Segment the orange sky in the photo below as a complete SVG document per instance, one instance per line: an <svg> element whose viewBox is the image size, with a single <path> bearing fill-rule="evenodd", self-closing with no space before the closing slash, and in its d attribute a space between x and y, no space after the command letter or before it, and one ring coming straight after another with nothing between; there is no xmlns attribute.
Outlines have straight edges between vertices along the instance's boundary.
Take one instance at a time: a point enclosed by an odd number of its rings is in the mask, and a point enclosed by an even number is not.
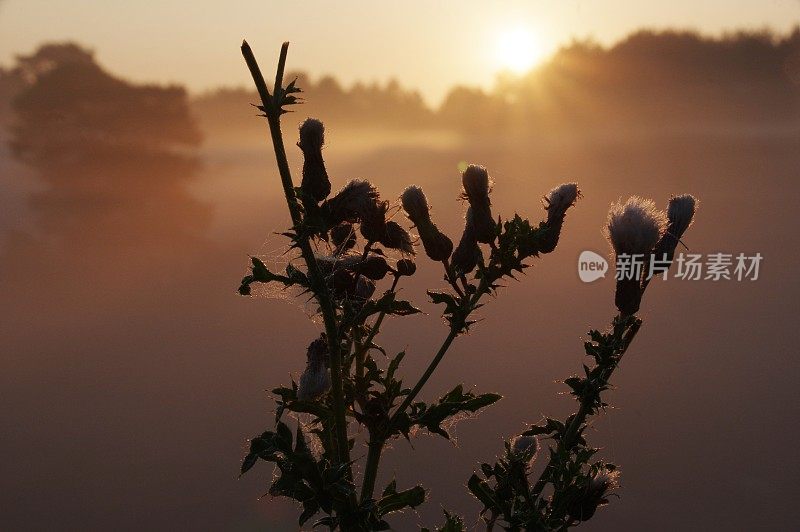
<svg viewBox="0 0 800 532"><path fill-rule="evenodd" d="M0 2L0 64L8 64L16 53L29 52L42 41L73 39L95 49L101 62L117 73L138 80L181 82L198 91L220 85L248 84L249 80L237 49L242 38L248 39L264 62L274 55L281 40L292 40L290 66L316 74L332 73L347 83L357 80L385 80L394 75L405 85L419 88L428 100L436 103L452 83L489 86L504 64L525 64L575 37L592 37L606 45L641 27L657 28L678 27L717 33L736 28L756 29L766 27L784 32L800 21L800 3L796 0L685 0L657 1L622 0L500 1L491 3L468 0L457 2L406 1L401 3L378 2L268 1L213 2L209 0L175 1L108 2L84 0L7 0ZM498 45L508 31L526 32L534 48L527 58L504 58L498 55Z"/></svg>

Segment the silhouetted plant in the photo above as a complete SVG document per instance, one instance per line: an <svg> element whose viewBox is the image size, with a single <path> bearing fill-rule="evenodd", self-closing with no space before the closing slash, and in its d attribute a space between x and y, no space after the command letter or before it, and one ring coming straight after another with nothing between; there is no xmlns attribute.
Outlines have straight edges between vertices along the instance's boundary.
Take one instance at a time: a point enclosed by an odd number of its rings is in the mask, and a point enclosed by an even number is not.
<svg viewBox="0 0 800 532"><path fill-rule="evenodd" d="M292 226L284 233L300 256L281 272L273 272L256 256L238 291L249 296L253 283L276 283L310 293L326 330L308 346L306 366L298 382L274 389L277 404L275 427L252 439L241 469L244 474L260 460L274 463L278 470L267 493L292 498L302 505L301 526L320 513L325 515L314 524L342 530L388 530L387 515L423 503L427 494L421 485L400 489L394 480L376 495L375 486L381 456L390 440L409 436L417 428L449 438L446 426L463 413L476 413L502 398L496 393L475 394L458 385L433 403L418 399L421 391L457 337L468 331L484 296L497 293L500 283L524 271L529 260L555 250L567 211L581 196L576 183L559 185L544 197L545 219L536 225L516 214L508 219L493 216L490 197L492 182L485 167L470 164L462 173L462 196L468 203L463 234L457 246L434 222L424 190L412 184L400 196L402 207L418 234L418 240L391 215L397 211L395 202L383 200L375 186L366 181L350 181L331 197L332 185L323 161L324 127L321 121L309 118L300 127L298 144L304 156L301 187L295 187L287 160L280 121L287 107L300 102L295 81L284 86L283 79L288 43L282 46L272 94L246 41L241 48L261 98L259 107L268 123ZM565 528L589 519L617 486L618 472L613 464L593 460L596 449L589 447L583 436L588 418L606 406L600 395L642 323L634 314L649 280L645 275L617 287L618 314L608 332L591 331L584 350L594 361L593 367L584 365L585 376L565 380L579 404L578 411L563 422L549 418L506 443L503 457L471 477L467 486L484 506L482 514L489 530L497 523L508 529L551 530ZM408 316L420 312L412 303L398 298L398 284L417 270L413 258L418 241L428 258L442 266L444 287L426 292L434 303L440 305L449 331L424 372L411 388L404 385L398 371L405 353L398 353L384 366L372 355L387 352L375 341L387 316ZM671 201L668 220L647 201L636 198L611 210L607 227L615 252L651 254L655 248L670 256L694 214L694 199L683 195ZM348 430L351 422L366 428L367 458L359 479L350 453L356 442ZM535 483L529 482L543 438L550 438L549 460ZM462 518L445 512L446 523L438 531L465 530ZM286 412L308 416L309 421L291 430L285 417ZM380 293L376 286L384 279L390 288Z"/></svg>

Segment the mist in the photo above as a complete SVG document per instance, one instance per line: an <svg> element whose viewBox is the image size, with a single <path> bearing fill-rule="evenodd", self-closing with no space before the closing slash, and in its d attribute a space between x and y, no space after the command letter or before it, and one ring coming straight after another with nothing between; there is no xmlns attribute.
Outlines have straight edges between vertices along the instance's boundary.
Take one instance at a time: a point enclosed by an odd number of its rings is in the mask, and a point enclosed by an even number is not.
<svg viewBox="0 0 800 532"><path fill-rule="evenodd" d="M590 530L637 530L790 529L800 467L791 450L798 435L795 383L799 368L792 336L800 290L792 274L800 248L794 220L800 194L800 30L790 34L742 33L714 39L687 32L637 32L609 49L579 41L523 77L501 77L492 91L454 86L439 108L428 107L416 91L396 84L342 86L336 79L296 73L306 102L282 120L294 171L301 163L294 125L312 115L328 124L326 161L335 189L354 177L371 179L392 200L411 182L424 186L442 230L456 238L463 225L458 166L462 161L484 164L494 177L493 208L504 215L543 216L541 196L562 181L578 181L585 196L567 218L559 249L487 304L471 334L460 338L423 394L432 399L454 380L505 397L487 413L457 425L455 444L424 434L389 451L386 463L401 485L420 480L431 489L426 505L396 521L403 530L440 520L441 507L464 514L474 526L479 508L464 486L473 469L499 452L502 441L547 414L566 415L573 406L556 380L580 369L582 335L607 321L613 310L613 278L585 285L578 280L576 259L583 249L608 254L601 230L609 203L630 192L653 198L663 207L672 193L691 193L702 200L697 222L684 241L692 253L761 253L764 259L758 281L677 281L652 287L643 309L646 324L615 378L614 407L593 425L604 456L623 462L620 499L585 526ZM250 88L229 88L195 96L178 86L139 85L120 78L77 43L48 44L0 71L0 124L2 131L0 242L2 420L0 522L15 530L86 529L296 530L293 507L283 501L257 498L267 490L268 467L236 480L246 441L273 421L267 391L303 370L306 346L320 331L301 304L269 291L247 300L235 292L251 253L280 264L283 238L274 234L289 227L266 128ZM436 320L413 317L385 325L384 346L390 354L405 349L408 380L420 375L447 329ZM403 294L434 316L424 290L438 281L436 268L420 260L420 272Z"/></svg>

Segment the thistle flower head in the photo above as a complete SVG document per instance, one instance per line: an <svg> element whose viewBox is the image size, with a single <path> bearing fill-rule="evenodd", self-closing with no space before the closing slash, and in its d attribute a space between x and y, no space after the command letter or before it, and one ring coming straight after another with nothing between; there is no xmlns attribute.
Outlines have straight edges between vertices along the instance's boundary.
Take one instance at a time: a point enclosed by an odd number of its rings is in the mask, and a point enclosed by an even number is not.
<svg viewBox="0 0 800 532"><path fill-rule="evenodd" d="M401 276L412 276L416 271L416 265L413 260L407 259L402 259L397 261L396 268L397 274Z"/></svg>
<svg viewBox="0 0 800 532"><path fill-rule="evenodd" d="M615 469L606 465L601 465L588 480L585 490L582 495L574 499L569 505L568 512L570 517L578 521L586 521L592 518L598 507L608 503L607 495L619 486L619 472Z"/></svg>
<svg viewBox="0 0 800 532"><path fill-rule="evenodd" d="M458 245L453 252L451 262L454 273L458 276L468 274L476 267L480 257L480 250L475 230L473 208L469 207L466 214L464 231Z"/></svg>
<svg viewBox="0 0 800 532"><path fill-rule="evenodd" d="M331 193L331 184L327 173L322 155L322 149L324 142L324 126L322 122L313 118L308 118L300 125L299 132L300 139L298 145L304 154L301 188L307 196L312 198L317 202L324 200Z"/></svg>
<svg viewBox="0 0 800 532"><path fill-rule="evenodd" d="M576 183L566 183L553 188L543 199L544 208L547 212L547 219L544 223L546 230L540 242L538 251L545 254L553 251L557 246L567 210L574 204L580 196L580 191Z"/></svg>
<svg viewBox="0 0 800 532"><path fill-rule="evenodd" d="M462 174L463 196L472 204L490 203L489 195L491 186L491 181L488 172L485 167L478 165L469 165Z"/></svg>
<svg viewBox="0 0 800 532"><path fill-rule="evenodd" d="M335 225L344 222L355 223L361 221L364 216L368 216L374 211L375 205L379 199L379 194L376 188L370 182L363 180L351 180L332 198L326 201L324 205L329 214L330 222Z"/></svg>
<svg viewBox="0 0 800 532"><path fill-rule="evenodd" d="M429 206L424 193L421 188L411 185L402 193L401 200L403 207L409 218L416 226L426 254L433 260L437 262L447 260L454 249L452 241L438 229L431 219Z"/></svg>
<svg viewBox="0 0 800 532"><path fill-rule="evenodd" d="M329 391L331 387L331 378L328 370L326 366L328 354L328 349L327 340L324 334L309 345L307 352L307 362L306 367L299 380L298 392L298 400L307 401L313 400L323 395Z"/></svg>
<svg viewBox="0 0 800 532"><path fill-rule="evenodd" d="M354 293L355 298L361 301L366 301L370 299L374 293L376 288L376 285L374 281L366 276L361 275L356 282Z"/></svg>
<svg viewBox="0 0 800 532"><path fill-rule="evenodd" d="M553 188L543 199L544 206L548 213L548 219L564 216L568 208L574 205L581 194L579 189L577 183L565 183Z"/></svg>
<svg viewBox="0 0 800 532"><path fill-rule="evenodd" d="M669 201L667 212L669 226L667 232L677 240L681 238L685 232L692 223L698 202L692 195L687 194L672 196Z"/></svg>
<svg viewBox="0 0 800 532"><path fill-rule="evenodd" d="M656 246L654 252L655 256L660 259L672 260L678 244L683 235L692 223L698 202L692 195L684 194L685 195L673 196L670 198L667 211L668 223L665 231Z"/></svg>
<svg viewBox="0 0 800 532"><path fill-rule="evenodd" d="M307 118L299 127L300 139L299 146L302 150L311 149L321 149L324 143L324 126L322 122L315 118Z"/></svg>
<svg viewBox="0 0 800 532"><path fill-rule="evenodd" d="M462 174L463 196L467 199L470 205L472 224L475 237L479 243L492 243L496 237L496 224L492 216L490 196L491 181L485 167L477 165L469 165Z"/></svg>
<svg viewBox="0 0 800 532"><path fill-rule="evenodd" d="M614 203L609 210L606 231L607 238L616 254L650 254L654 247L665 230L667 219L665 214L657 209L653 201L649 199L633 196L624 203Z"/></svg>
<svg viewBox="0 0 800 532"><path fill-rule="evenodd" d="M374 254L370 254L365 260L358 265L358 272L370 279L375 280L379 280L385 277L390 268L385 258L382 256Z"/></svg>
<svg viewBox="0 0 800 532"><path fill-rule="evenodd" d="M360 230L363 237L369 242L376 242L381 240L386 234L386 214L390 203L383 201L373 201L375 202L365 204L365 208L361 214L361 223Z"/></svg>
<svg viewBox="0 0 800 532"><path fill-rule="evenodd" d="M511 453L514 458L526 463L529 464L534 461L538 453L539 447L538 439L534 436L529 436L521 435L514 438L511 443Z"/></svg>
<svg viewBox="0 0 800 532"><path fill-rule="evenodd" d="M609 468L610 467L604 465L599 468L590 479L587 489L590 491L603 497L611 491L619 486L619 478L620 474L618 470Z"/></svg>
<svg viewBox="0 0 800 532"><path fill-rule="evenodd" d="M356 236L352 224L344 222L335 226L330 230L331 241L339 252L350 250L356 245Z"/></svg>
<svg viewBox="0 0 800 532"><path fill-rule="evenodd" d="M411 234L396 222L392 221L387 221L385 227L385 232L379 242L386 247L392 249L398 249L403 253L411 255L415 255Z"/></svg>
<svg viewBox="0 0 800 532"><path fill-rule="evenodd" d="M405 189L401 197L401 203L409 218L417 227L421 224L430 223L430 209L428 205L427 199L422 189L414 184Z"/></svg>

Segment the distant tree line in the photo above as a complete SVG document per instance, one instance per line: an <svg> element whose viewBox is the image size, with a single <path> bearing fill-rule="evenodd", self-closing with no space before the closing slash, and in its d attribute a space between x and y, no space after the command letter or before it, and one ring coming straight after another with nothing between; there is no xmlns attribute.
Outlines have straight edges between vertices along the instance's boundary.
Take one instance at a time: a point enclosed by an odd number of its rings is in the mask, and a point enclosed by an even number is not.
<svg viewBox="0 0 800 532"><path fill-rule="evenodd" d="M768 32L738 32L714 39L691 32L665 31L638 31L608 49L591 42L575 42L559 50L550 60L520 77L500 76L492 90L461 86L453 87L438 108L428 107L417 91L402 88L395 80L385 84L356 84L347 89L330 76L314 81L304 74L298 75L298 84L304 89L307 102L302 115L317 115L323 108L327 123L342 127L418 128L438 127L476 134L501 131L523 133L551 132L561 130L619 128L722 127L764 125L769 126L795 126L800 118L800 28L782 37ZM222 89L195 98L192 105L205 128L236 128L252 126L247 104L258 100L254 91L242 89Z"/></svg>

